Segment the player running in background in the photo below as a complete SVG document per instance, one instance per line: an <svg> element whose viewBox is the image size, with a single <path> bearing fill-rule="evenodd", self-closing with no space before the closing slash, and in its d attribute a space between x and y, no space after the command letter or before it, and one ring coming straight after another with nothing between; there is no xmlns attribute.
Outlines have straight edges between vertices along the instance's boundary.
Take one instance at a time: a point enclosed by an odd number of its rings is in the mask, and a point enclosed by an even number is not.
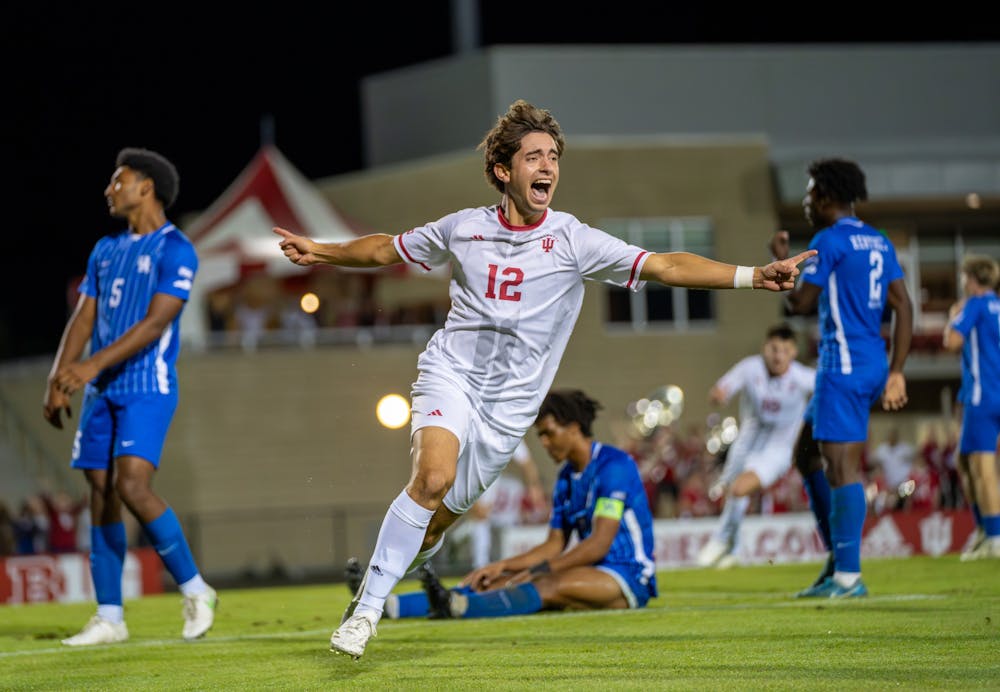
<svg viewBox="0 0 1000 692"><path fill-rule="evenodd" d="M213 624L217 593L202 580L175 512L150 488L178 400L176 362L180 346L179 329L181 312L190 293L198 263L193 245L165 214L177 196L179 179L175 166L162 156L146 149L124 148L117 155L116 168L104 192L111 216L125 220L128 227L98 240L91 253L77 306L66 326L51 369L43 405L43 415L54 427L62 429L62 411L71 416L71 396L84 388L79 425L72 448L72 467L82 469L90 488L91 528L90 567L98 605L96 614L78 634L62 641L68 647L121 642L129 637L123 614L122 577L128 543L122 517L122 503L139 521L184 596L182 637L193 640L205 634Z"/></svg>
<svg viewBox="0 0 1000 692"><path fill-rule="evenodd" d="M371 234L342 243L319 243L277 227L281 249L290 261L302 267L322 263L338 266L375 267L404 262L429 272L433 266L451 265L450 309L446 322L432 337L418 361L418 377L412 388L412 476L387 511L362 585L331 640L331 650L359 658L376 629L386 598L401 578L431 557L441 544L444 531L463 515L500 473L537 415L539 406L551 384L581 308L586 280L597 280L639 291L647 280L688 288L764 288L775 291L793 288L798 265L814 251L760 267L738 267L684 252L651 253L584 224L569 214L549 209L558 183L565 141L560 126L549 112L519 99L499 118L482 142L486 179L502 196L497 206L464 209L399 235Z"/></svg>
<svg viewBox="0 0 1000 692"><path fill-rule="evenodd" d="M855 216L855 203L868 199L864 173L855 162L842 159L821 159L810 163L806 195L803 202L806 218L817 231L809 246L820 254L808 260L798 285L786 298L791 312L807 314L819 303L820 346L814 402L813 432L827 465L825 478L829 482L831 507L829 519L835 570L833 576L798 595L841 598L868 595L861 577L861 537L867 506L859 465L867 439L870 409L881 398L883 409L893 411L902 408L907 400L903 369L909 350L912 333L912 307L895 249L887 237ZM886 304L893 309L892 352L888 360L881 326Z"/></svg>
<svg viewBox="0 0 1000 692"><path fill-rule="evenodd" d="M713 500L726 494L724 506L714 533L695 558L699 566L729 567L736 563L739 530L753 493L770 488L790 469L794 447L815 382L815 370L796 361L798 351L794 330L783 324L768 328L760 353L741 359L720 378L709 393L710 402L725 406L735 395L740 394L740 422L738 436L730 448L719 480L709 491Z"/></svg>
<svg viewBox="0 0 1000 692"><path fill-rule="evenodd" d="M973 255L965 258L962 268L964 298L954 304L949 311L949 320L944 330L943 343L947 350L962 353L962 383L959 398L962 408L962 422L959 452L960 458L959 466L968 476L969 499L978 527L982 528L983 538L973 548L960 557L964 561L1000 557L1000 487L996 467L996 453L1000 429L1000 305L995 288L1000 278L1000 268L994 258Z"/></svg>

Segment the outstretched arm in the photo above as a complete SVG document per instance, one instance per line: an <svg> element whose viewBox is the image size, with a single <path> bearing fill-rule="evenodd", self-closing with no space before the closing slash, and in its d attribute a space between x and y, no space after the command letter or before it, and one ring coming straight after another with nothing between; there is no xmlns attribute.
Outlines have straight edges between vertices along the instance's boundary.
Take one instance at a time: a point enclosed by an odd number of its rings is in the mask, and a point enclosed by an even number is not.
<svg viewBox="0 0 1000 692"><path fill-rule="evenodd" d="M764 289L775 291L789 290L794 287L794 277L799 274L798 265L807 258L817 254L816 250L809 250L791 258L775 261L761 267L742 267L717 261L691 253L683 252L657 253L647 258L640 275L643 280L654 280L669 286L709 289L744 288Z"/></svg>
<svg viewBox="0 0 1000 692"><path fill-rule="evenodd" d="M392 236L385 234L371 234L344 242L320 243L282 228L276 227L272 230L282 238L278 245L289 260L295 264L302 266L309 266L323 263L337 266L354 267L376 267L402 263L402 259L395 249Z"/></svg>
<svg viewBox="0 0 1000 692"><path fill-rule="evenodd" d="M566 545L566 538L562 531L551 527L549 533L544 542L520 554L488 564L469 573L461 582L461 586L470 586L476 590L485 590L493 587L495 583L506 575L524 572L541 563L546 563L559 555Z"/></svg>

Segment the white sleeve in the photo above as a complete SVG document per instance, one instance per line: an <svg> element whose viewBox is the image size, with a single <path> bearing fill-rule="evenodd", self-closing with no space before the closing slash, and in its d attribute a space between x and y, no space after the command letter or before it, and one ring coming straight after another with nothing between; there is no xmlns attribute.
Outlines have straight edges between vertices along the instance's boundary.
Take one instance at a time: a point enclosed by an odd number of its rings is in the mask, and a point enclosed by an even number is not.
<svg viewBox="0 0 1000 692"><path fill-rule="evenodd" d="M816 370L812 368L798 363L796 368L797 378L800 386L811 394L815 391Z"/></svg>
<svg viewBox="0 0 1000 692"><path fill-rule="evenodd" d="M446 216L439 220L410 230L394 237L393 242L398 253L406 263L420 268L428 272L434 267L446 264L451 261L451 255L448 247L452 231L457 224L460 217L458 212Z"/></svg>
<svg viewBox="0 0 1000 692"><path fill-rule="evenodd" d="M750 356L741 360L734 365L716 382L715 386L724 391L727 403L738 392L743 389L747 382L752 360L758 356Z"/></svg>
<svg viewBox="0 0 1000 692"><path fill-rule="evenodd" d="M522 439L519 443L512 456L512 460L521 465L527 464L531 459L529 449Z"/></svg>
<svg viewBox="0 0 1000 692"><path fill-rule="evenodd" d="M650 253L643 249L625 242L605 232L580 223L569 235L572 240L580 273L584 278L611 284L637 291L644 287L645 283L639 279L642 268Z"/></svg>

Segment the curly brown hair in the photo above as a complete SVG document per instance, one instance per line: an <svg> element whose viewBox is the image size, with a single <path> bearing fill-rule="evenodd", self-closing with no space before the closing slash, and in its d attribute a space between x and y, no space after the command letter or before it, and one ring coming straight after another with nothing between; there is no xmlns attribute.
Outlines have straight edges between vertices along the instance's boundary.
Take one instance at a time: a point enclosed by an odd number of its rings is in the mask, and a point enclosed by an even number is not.
<svg viewBox="0 0 1000 692"><path fill-rule="evenodd" d="M505 114L498 117L496 124L485 136L477 148L484 151L485 176L488 183L503 194L506 185L496 177L493 168L498 163L510 168L513 157L520 148L522 138L532 132L543 132L549 134L555 141L559 157L563 153L565 146L565 139L560 126L549 111L535 106L522 99L518 99L511 104Z"/></svg>

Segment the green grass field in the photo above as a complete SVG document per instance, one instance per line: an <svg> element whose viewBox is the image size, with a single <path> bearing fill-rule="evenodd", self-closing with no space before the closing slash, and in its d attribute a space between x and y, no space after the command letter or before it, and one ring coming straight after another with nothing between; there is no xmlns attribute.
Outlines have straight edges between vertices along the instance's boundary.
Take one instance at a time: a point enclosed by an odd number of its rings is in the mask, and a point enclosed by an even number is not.
<svg viewBox="0 0 1000 692"><path fill-rule="evenodd" d="M180 596L174 593L125 603L131 639L123 644L85 649L62 648L58 640L76 632L94 612L91 604L0 607L0 690L111 690L404 689L408 690L513 689L742 689L1000 689L1000 562L960 563L956 554L943 557L865 561L865 578L871 597L844 602L794 600L790 595L814 579L818 564L662 572L659 577L661 596L640 612L547 613L515 618L464 621L384 620L360 662L328 652L328 638L350 596L343 585L223 591L214 629L200 642L181 641ZM399 591L419 588L416 582L402 582Z"/></svg>

